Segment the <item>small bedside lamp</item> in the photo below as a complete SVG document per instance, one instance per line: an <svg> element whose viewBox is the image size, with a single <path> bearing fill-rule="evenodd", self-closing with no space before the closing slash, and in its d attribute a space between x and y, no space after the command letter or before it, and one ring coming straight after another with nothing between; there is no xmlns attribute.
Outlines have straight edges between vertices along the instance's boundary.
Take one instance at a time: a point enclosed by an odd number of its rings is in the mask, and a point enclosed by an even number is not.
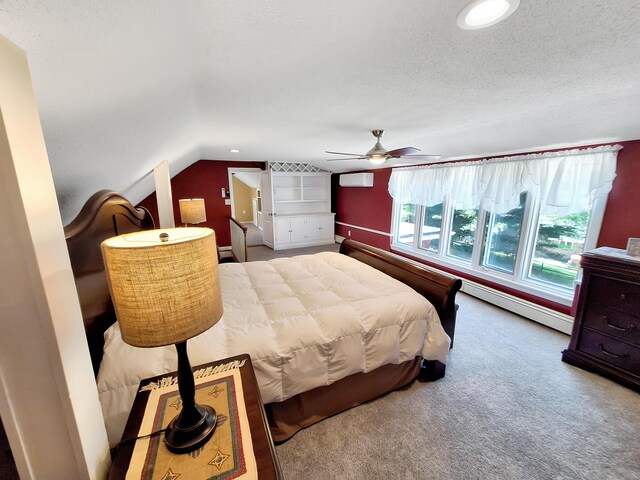
<svg viewBox="0 0 640 480"><path fill-rule="evenodd" d="M205 201L201 198L196 198L192 199L179 199L179 205L181 218L181 222L185 225L195 225L206 221Z"/></svg>
<svg viewBox="0 0 640 480"><path fill-rule="evenodd" d="M165 442L168 449L175 453L188 453L205 444L212 435L216 425L217 414L211 406L195 404L195 382L187 353L186 340L205 331L217 323L223 312L222 299L219 285L215 233L212 229L192 227L142 231L106 239L101 246L112 299L123 339L128 344L139 347L153 347L175 344L178 355L178 386L183 405L182 410L170 423L165 432Z"/></svg>

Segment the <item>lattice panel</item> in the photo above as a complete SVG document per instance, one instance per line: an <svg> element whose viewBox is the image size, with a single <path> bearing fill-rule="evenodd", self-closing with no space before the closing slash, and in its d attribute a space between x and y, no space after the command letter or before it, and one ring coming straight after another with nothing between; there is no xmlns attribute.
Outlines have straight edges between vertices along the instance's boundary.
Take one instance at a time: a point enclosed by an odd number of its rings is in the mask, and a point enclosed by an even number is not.
<svg viewBox="0 0 640 480"><path fill-rule="evenodd" d="M301 163L272 162L268 162L268 168L273 171L278 172L327 172L327 171L313 165Z"/></svg>

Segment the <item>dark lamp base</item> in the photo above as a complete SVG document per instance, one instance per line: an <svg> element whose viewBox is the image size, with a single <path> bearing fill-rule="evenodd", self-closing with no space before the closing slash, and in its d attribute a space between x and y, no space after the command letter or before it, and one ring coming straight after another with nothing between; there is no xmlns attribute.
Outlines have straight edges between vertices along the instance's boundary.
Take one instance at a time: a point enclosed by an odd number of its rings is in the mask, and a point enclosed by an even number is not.
<svg viewBox="0 0 640 480"><path fill-rule="evenodd" d="M195 407L202 412L202 416L191 426L183 426L179 425L181 416L183 412L174 418L168 426L165 432L165 443L168 450L177 454L182 454L191 452L198 449L207 442L212 435L215 429L217 421L217 415L214 409L208 405L197 405L196 403Z"/></svg>

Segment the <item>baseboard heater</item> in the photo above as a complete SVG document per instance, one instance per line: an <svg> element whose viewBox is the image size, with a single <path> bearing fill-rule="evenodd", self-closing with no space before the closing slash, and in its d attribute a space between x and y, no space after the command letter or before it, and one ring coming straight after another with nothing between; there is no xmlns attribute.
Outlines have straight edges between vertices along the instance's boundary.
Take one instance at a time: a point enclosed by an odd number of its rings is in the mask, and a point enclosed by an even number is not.
<svg viewBox="0 0 640 480"><path fill-rule="evenodd" d="M442 270L430 265L421 264L422 267L436 271L444 275L454 278L461 278L462 282L462 286L461 291L465 293L524 317L549 327L566 334L571 334L573 323L573 317L524 299L500 291L476 282L463 278Z"/></svg>
<svg viewBox="0 0 640 480"><path fill-rule="evenodd" d="M544 325L566 334L571 334L573 323L573 317L534 303L494 289L486 286L463 278L463 285L461 291L492 304L529 319Z"/></svg>
<svg viewBox="0 0 640 480"><path fill-rule="evenodd" d="M353 174L343 174L339 176L339 182L340 186L345 187L372 187L374 178L373 173L355 173Z"/></svg>

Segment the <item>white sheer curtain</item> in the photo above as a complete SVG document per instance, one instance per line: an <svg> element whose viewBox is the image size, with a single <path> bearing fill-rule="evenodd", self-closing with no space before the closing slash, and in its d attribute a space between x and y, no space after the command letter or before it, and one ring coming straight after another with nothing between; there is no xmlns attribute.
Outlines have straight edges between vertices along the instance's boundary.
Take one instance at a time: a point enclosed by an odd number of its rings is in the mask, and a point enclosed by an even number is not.
<svg viewBox="0 0 640 480"><path fill-rule="evenodd" d="M609 194L615 174L617 153L622 147L616 145L584 149L578 149L540 154L523 155L480 161L393 169L389 184L389 192L396 202L432 206L442 202L446 196L456 209L482 208L498 214L506 212L518 206L520 194L525 191L541 201L541 213L553 215L565 215L589 210L593 201L600 196Z"/></svg>

